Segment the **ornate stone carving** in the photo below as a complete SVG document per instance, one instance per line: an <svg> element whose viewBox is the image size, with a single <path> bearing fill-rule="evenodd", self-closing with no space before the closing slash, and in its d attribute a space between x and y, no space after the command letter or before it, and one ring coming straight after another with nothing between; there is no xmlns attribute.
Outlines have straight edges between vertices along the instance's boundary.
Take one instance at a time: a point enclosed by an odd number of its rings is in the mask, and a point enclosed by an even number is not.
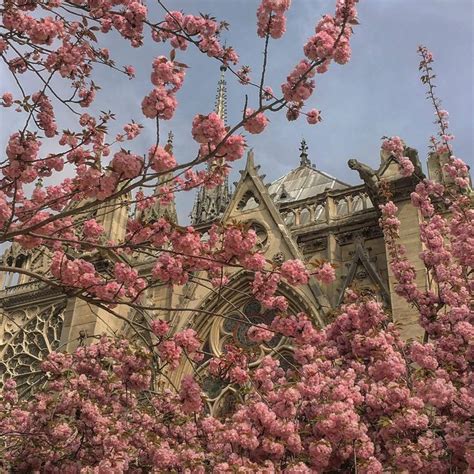
<svg viewBox="0 0 474 474"><path fill-rule="evenodd" d="M352 242L362 238L362 241L376 238L383 237L382 231L376 222L373 226L368 226L354 230L344 231L346 232L341 232L335 236L336 240L339 245L345 245Z"/></svg>
<svg viewBox="0 0 474 474"><path fill-rule="evenodd" d="M351 159L347 162L350 169L358 171L360 177L364 182L368 189L369 194L373 203L378 200L379 188L379 178L376 171L369 166L360 162L355 159Z"/></svg>
<svg viewBox="0 0 474 474"><path fill-rule="evenodd" d="M266 228L261 224L257 222L252 222L250 227L254 230L257 236L257 241L256 245L259 250L263 250L266 246L268 242L268 234Z"/></svg>
<svg viewBox="0 0 474 474"><path fill-rule="evenodd" d="M274 254L272 258L272 262L278 265L281 265L284 261L284 255L282 252L278 252Z"/></svg>
<svg viewBox="0 0 474 474"><path fill-rule="evenodd" d="M203 347L204 357L200 371L203 375L204 383L203 387L207 395L209 411L214 414L219 413L224 410L229 400L225 401L228 396L233 399L231 395L234 391L233 386L217 377L211 376L206 373L206 367L211 357L221 355L225 350L227 344L237 345L243 349L256 355L259 362L267 353L278 349L283 346L284 339L282 335L277 335L267 343L259 344L252 341L247 337L247 332L251 324L263 323L269 325L276 315L276 310L265 310L257 300L249 300L237 306L227 314L225 319L216 318L208 338Z"/></svg>
<svg viewBox="0 0 474 474"><path fill-rule="evenodd" d="M260 204L259 199L254 196L253 192L249 191L247 191L239 202L237 208L238 210L245 211L251 210L257 208Z"/></svg>
<svg viewBox="0 0 474 474"><path fill-rule="evenodd" d="M2 383L8 378L12 377L16 379L20 393L28 393L33 386L40 383L41 372L39 372L39 365L46 355L59 347L64 318L63 311L66 305L66 300L46 307L31 307L26 310L22 310L3 315L2 340L0 347L0 373Z"/></svg>

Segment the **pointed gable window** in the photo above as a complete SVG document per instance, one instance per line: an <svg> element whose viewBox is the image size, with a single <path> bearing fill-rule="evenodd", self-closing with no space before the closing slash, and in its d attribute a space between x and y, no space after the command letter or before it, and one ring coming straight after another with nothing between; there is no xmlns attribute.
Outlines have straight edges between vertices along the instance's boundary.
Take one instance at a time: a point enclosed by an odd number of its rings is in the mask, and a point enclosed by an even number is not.
<svg viewBox="0 0 474 474"><path fill-rule="evenodd" d="M239 202L237 209L242 211L246 211L254 209L258 207L260 203L259 201L251 191L247 191Z"/></svg>

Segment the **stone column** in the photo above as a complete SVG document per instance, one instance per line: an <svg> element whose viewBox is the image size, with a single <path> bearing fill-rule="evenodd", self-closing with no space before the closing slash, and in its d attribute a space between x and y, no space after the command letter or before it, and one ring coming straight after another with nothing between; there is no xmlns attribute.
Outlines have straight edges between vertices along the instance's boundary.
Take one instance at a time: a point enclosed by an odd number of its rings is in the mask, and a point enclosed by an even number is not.
<svg viewBox="0 0 474 474"><path fill-rule="evenodd" d="M424 265L419 256L423 249L422 243L420 237L420 218L418 210L411 203L410 199L404 199L395 203L399 209L398 216L400 223L400 234L399 243L403 245L406 249L406 256L409 262L413 264L416 271L416 282L420 290L424 291L427 285L426 272ZM393 318L399 329L403 338L407 339L411 338L418 339L423 337L423 330L418 322L419 316L418 311L402 297L398 296L395 291L396 283L393 274L389 267L389 285ZM387 265L389 266L389 257L387 251Z"/></svg>

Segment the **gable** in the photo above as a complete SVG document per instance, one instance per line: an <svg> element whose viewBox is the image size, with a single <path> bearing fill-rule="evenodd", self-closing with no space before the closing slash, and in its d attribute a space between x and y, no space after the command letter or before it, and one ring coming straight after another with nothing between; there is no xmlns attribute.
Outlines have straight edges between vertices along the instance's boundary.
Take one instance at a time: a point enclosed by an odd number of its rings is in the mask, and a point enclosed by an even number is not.
<svg viewBox="0 0 474 474"><path fill-rule="evenodd" d="M253 151L249 151L245 168L241 173L241 177L227 209L222 218L222 223L241 222L248 223L257 233L260 249L265 255L267 259L279 263L289 259L297 259L304 260L304 256L298 247L275 205L270 197L267 186L263 183L262 179L258 174L259 167L254 165L254 156ZM306 290L316 302L317 309L321 312L327 311L331 306L316 280L312 278Z"/></svg>

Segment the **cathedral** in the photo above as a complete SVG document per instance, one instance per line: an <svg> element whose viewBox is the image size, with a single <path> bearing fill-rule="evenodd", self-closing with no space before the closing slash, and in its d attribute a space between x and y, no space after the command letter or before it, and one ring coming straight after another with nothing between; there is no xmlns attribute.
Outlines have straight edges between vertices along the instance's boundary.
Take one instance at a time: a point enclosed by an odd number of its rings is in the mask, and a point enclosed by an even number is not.
<svg viewBox="0 0 474 474"><path fill-rule="evenodd" d="M248 152L239 180L232 192L227 181L213 189L199 188L191 215L191 224L202 233L203 240L212 223L242 222L254 229L258 237L258 246L269 261L281 263L287 259L301 259L307 261L329 261L335 266L337 278L333 284L324 286L312 280L304 287L293 288L282 284L277 291L288 298L290 312L306 312L319 327L331 320L334 310L342 301L345 289L350 287L374 295L388 310L405 338L421 337L414 310L394 292L395 283L388 266L387 252L378 220L378 185L381 180L389 181L401 222L400 241L407 247L407 258L416 265L418 285L425 288L425 273L418 256L423 247L419 237L419 216L409 199L418 178L401 176L394 158L382 153L377 171L355 160L349 160L349 167L359 174L362 184L350 185L314 167L304 139L295 155L297 167L273 182L266 182L258 164L258 150ZM184 286L171 288L164 284L147 290L146 305L155 308L148 313L117 305L115 317L106 311L24 274L2 274L0 282L0 378L15 377L23 394L39 383L38 364L47 353L54 350L70 351L87 339L104 333L136 338L126 321L139 321L143 324L158 317L168 320L176 331L190 326L199 333L205 357L202 366L214 355L219 355L228 341L247 347L253 346L246 336L249 323L269 322L275 314L252 299L249 287L252 275L248 272L236 269L231 272L229 284L217 291L199 275L192 275ZM27 252L14 243L2 256L2 264L37 272L47 271L50 255L43 247ZM126 204L96 215L111 240L119 241L124 238L126 222L132 210ZM219 381L208 379L205 384L210 406L222 408L232 402L232 387L223 386ZM263 355L277 350L284 362L291 363L291 348L285 338L274 337L269 343L252 348ZM177 220L176 211L173 203L164 207L158 203L141 217L149 221L165 215L168 219ZM226 84L223 74L218 84L216 111L225 120L226 108ZM130 257L127 262L145 276L151 273L153 259L134 259ZM444 180L440 157L430 157L428 167L431 179ZM106 271L107 255L93 251L80 257L92 260L98 271ZM168 376L176 383L192 369L185 363ZM407 149L418 176L423 176L416 150Z"/></svg>

